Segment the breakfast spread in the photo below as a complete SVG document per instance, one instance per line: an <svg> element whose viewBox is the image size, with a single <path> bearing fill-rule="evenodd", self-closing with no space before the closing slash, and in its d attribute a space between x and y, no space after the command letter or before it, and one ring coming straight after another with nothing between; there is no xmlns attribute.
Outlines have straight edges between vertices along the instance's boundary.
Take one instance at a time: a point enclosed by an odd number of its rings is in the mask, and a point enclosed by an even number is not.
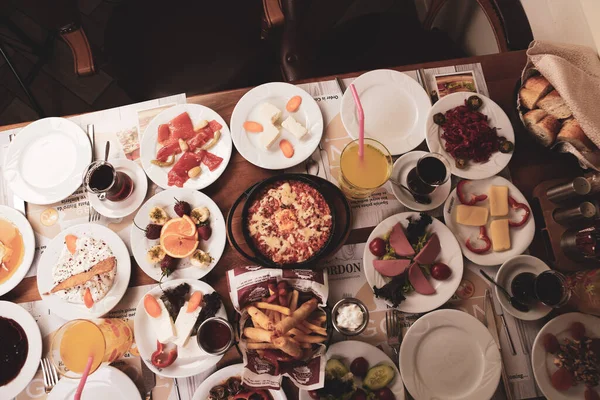
<svg viewBox="0 0 600 400"><path fill-rule="evenodd" d="M0 317L0 332L2 332L2 340L0 340L0 387L6 385L12 381L17 377L24 365L28 354L28 339L22 327L15 321L11 319Z"/></svg>
<svg viewBox="0 0 600 400"><path fill-rule="evenodd" d="M312 186L300 181L280 181L272 184L259 194L249 208L247 224L250 236L256 248L267 258L278 264L288 264L305 262L321 251L327 244L331 236L332 228L332 217L330 207L321 193Z"/></svg>
<svg viewBox="0 0 600 400"><path fill-rule="evenodd" d="M52 271L53 287L46 295L51 294L64 298L68 303L85 304L86 308L91 308L106 296L113 285L117 267L117 260L109 246L105 241L86 236L78 237L74 235L67 235L64 240L64 246L59 258Z"/></svg>
<svg viewBox="0 0 600 400"><path fill-rule="evenodd" d="M25 252L23 238L19 230L12 222L2 218L0 218L0 284L8 280L20 266Z"/></svg>
<svg viewBox="0 0 600 400"><path fill-rule="evenodd" d="M208 151L219 141L223 126L215 120L202 120L194 127L188 113L184 112L167 123L158 126L158 132L157 143L159 147L155 158L150 163L160 167L172 167L168 173L168 185L180 187L189 179L194 179L202 173L202 165L214 172L221 164L224 159ZM176 160L177 154L183 154Z"/></svg>

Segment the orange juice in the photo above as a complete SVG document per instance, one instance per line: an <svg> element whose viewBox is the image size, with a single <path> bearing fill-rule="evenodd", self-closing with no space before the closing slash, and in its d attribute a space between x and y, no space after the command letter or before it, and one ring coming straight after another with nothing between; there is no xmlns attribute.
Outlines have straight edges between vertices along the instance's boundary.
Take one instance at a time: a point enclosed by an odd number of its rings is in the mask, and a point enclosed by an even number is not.
<svg viewBox="0 0 600 400"><path fill-rule="evenodd" d="M15 272L21 264L24 254L24 244L22 236L17 227L7 220L0 218L0 261L4 264L0 268L0 284L8 280Z"/></svg>
<svg viewBox="0 0 600 400"><path fill-rule="evenodd" d="M340 185L347 197L357 199L367 198L373 191L381 186L388 180L391 173L392 165L392 160L388 150L380 143L372 139L364 139L364 154L361 160L358 154L359 147L358 140L353 141L346 146L341 154L340 161L341 174L340 179Z"/></svg>
<svg viewBox="0 0 600 400"><path fill-rule="evenodd" d="M63 325L56 333L53 339L51 351L52 359L60 374L70 378L79 378L83 372L90 356L94 357L90 374L102 365L110 363L121 357L130 348L133 341L133 334L131 329L124 320L116 319L100 319L93 322L88 320L74 320Z"/></svg>

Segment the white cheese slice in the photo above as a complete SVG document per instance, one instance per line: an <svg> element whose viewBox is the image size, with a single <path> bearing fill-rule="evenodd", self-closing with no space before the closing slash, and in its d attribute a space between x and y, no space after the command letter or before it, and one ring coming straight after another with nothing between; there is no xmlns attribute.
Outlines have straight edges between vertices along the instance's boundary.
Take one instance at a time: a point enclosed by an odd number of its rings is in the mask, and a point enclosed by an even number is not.
<svg viewBox="0 0 600 400"><path fill-rule="evenodd" d="M282 111L275 106L270 103L266 102L259 106L259 113L260 119L264 122L270 122L274 124L282 116Z"/></svg>
<svg viewBox="0 0 600 400"><path fill-rule="evenodd" d="M197 338L198 337L194 336L187 341L184 346L178 346L178 358L181 359L199 358L210 357L210 355L204 352L200 347L197 342Z"/></svg>
<svg viewBox="0 0 600 400"><path fill-rule="evenodd" d="M282 127L284 128L294 135L295 137L299 139L303 137L307 132L307 130L302 124L295 120L293 116L290 116L282 122Z"/></svg>
<svg viewBox="0 0 600 400"><path fill-rule="evenodd" d="M188 313L187 310L188 302L185 302L181 308L175 322L175 327L176 337L172 342L178 346L183 346L187 342L193 327L201 311L202 307L198 307L193 311Z"/></svg>
<svg viewBox="0 0 600 400"><path fill-rule="evenodd" d="M261 145L268 149L280 136L280 132L278 128L273 125L265 124L263 127L263 132L260 133L259 141Z"/></svg>
<svg viewBox="0 0 600 400"><path fill-rule="evenodd" d="M159 317L155 318L148 315L148 316L151 321L152 328L156 333L158 341L164 344L171 342L176 338L175 327L171 318L162 300L158 298L157 301L161 309Z"/></svg>

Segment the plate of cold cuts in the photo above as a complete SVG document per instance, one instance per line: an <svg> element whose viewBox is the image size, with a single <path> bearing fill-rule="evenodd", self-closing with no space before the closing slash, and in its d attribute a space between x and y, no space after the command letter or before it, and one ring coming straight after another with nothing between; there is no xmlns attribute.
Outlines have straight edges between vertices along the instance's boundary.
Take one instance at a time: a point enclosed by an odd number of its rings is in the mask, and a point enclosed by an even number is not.
<svg viewBox="0 0 600 400"><path fill-rule="evenodd" d="M229 129L222 117L210 108L196 104L180 104L165 110L156 116L147 127L142 138L140 148L142 166L150 179L161 188L166 189L170 187L183 187L196 190L203 189L218 179L224 171L230 159L232 150L232 141Z"/></svg>
<svg viewBox="0 0 600 400"><path fill-rule="evenodd" d="M376 297L385 301L388 305L408 313L424 313L437 308L447 302L456 291L463 276L463 260L460 247L451 231L440 221L424 213L407 212L394 215L381 222L371 233L364 250L363 261L366 278Z"/></svg>

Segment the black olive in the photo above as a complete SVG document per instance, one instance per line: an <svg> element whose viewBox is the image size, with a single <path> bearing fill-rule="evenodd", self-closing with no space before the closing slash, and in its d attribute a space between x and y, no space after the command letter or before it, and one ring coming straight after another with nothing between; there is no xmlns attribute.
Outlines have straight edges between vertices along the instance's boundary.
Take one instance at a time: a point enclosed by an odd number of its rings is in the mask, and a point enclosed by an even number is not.
<svg viewBox="0 0 600 400"><path fill-rule="evenodd" d="M458 159L455 159L455 164L456 168L461 169L462 169L466 168L467 164L468 161L464 159L460 158L456 158Z"/></svg>
<svg viewBox="0 0 600 400"><path fill-rule="evenodd" d="M470 96L467 100L467 104L470 109L474 110L478 110L483 105L483 101L478 96L472 95L474 96Z"/></svg>
<svg viewBox="0 0 600 400"><path fill-rule="evenodd" d="M500 144L500 145L499 149L501 153L509 153L513 151L514 149L514 144L511 142L507 140Z"/></svg>
<svg viewBox="0 0 600 400"><path fill-rule="evenodd" d="M507 141L507 139L503 136L498 136L498 142L500 145Z"/></svg>
<svg viewBox="0 0 600 400"><path fill-rule="evenodd" d="M438 113L433 116L433 121L438 125L443 125L446 121L444 114L440 113Z"/></svg>

